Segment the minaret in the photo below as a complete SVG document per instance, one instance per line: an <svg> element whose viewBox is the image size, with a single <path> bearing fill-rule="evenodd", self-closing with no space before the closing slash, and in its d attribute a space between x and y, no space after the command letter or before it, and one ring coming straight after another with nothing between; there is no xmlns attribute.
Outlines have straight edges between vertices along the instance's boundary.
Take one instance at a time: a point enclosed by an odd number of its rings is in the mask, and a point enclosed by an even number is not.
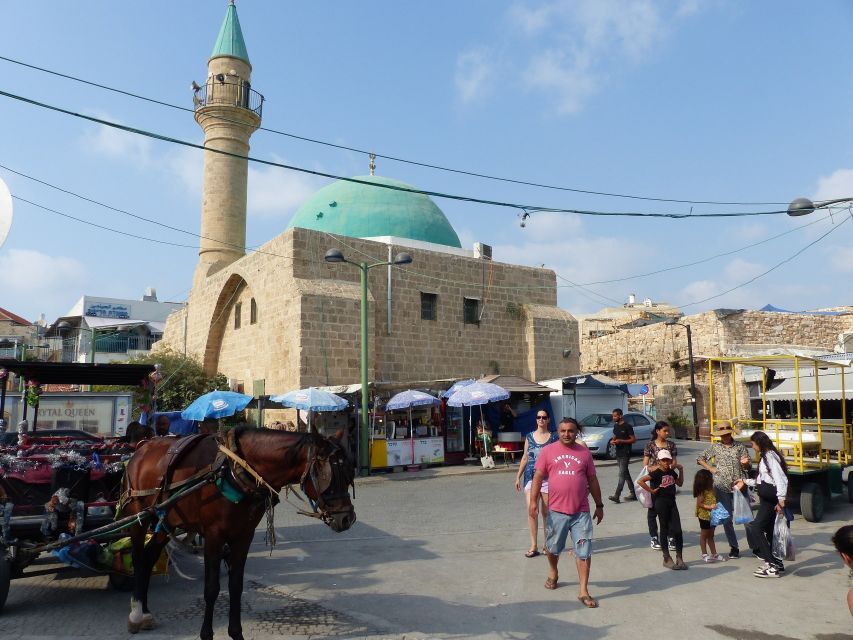
<svg viewBox="0 0 853 640"><path fill-rule="evenodd" d="M230 0L225 18L208 64L207 80L201 88L193 81L195 119L204 131L206 148L215 149L242 156L248 156L250 135L260 126L263 96L250 88L251 68L234 1ZM206 151L204 155L204 171L199 260L194 279L194 285L243 256L245 252L248 160Z"/></svg>

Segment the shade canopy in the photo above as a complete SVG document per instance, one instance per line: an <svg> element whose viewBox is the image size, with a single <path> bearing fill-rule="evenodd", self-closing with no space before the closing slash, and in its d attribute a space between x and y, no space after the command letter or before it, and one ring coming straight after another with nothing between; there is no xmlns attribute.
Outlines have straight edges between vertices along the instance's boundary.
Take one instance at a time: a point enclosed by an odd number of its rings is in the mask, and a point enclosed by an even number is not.
<svg viewBox="0 0 853 640"><path fill-rule="evenodd" d="M154 365L140 364L69 363L45 362L33 361L23 362L11 359L0 359L0 369L5 369L29 380L35 380L42 384L83 384L128 386L139 385L147 379L149 375L155 371Z"/></svg>
<svg viewBox="0 0 853 640"><path fill-rule="evenodd" d="M497 385L485 382L475 382L456 391L448 400L448 405L456 407L463 406L481 405L508 399L510 396L510 392L503 388Z"/></svg>
<svg viewBox="0 0 853 640"><path fill-rule="evenodd" d="M251 400L252 396L229 391L214 391L203 395L198 398L181 412L181 417L186 420L201 421L207 419L217 419L231 416L245 408Z"/></svg>
<svg viewBox="0 0 853 640"><path fill-rule="evenodd" d="M464 379L456 382L447 390L441 393L441 397L445 398L449 398L451 396L457 391L464 387L474 383L475 381L472 379Z"/></svg>
<svg viewBox="0 0 853 640"><path fill-rule="evenodd" d="M392 397L385 405L385 410L395 410L406 409L418 406L434 406L440 404L440 400L432 395L416 390L408 390L399 393Z"/></svg>
<svg viewBox="0 0 853 640"><path fill-rule="evenodd" d="M344 409L349 406L348 401L333 393L313 387L292 391L285 394L270 396L270 400L277 402L285 406L301 410L310 411L338 411Z"/></svg>

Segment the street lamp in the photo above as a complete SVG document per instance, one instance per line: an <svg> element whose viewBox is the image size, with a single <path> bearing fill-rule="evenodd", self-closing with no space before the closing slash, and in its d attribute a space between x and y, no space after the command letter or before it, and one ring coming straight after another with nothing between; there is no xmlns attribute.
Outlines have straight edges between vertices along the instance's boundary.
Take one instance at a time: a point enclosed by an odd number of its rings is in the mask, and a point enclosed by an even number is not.
<svg viewBox="0 0 853 640"><path fill-rule="evenodd" d="M840 198L814 203L809 198L801 197L792 201L789 205L787 210L787 214L792 217L797 217L810 214L817 209L824 208L830 205L845 202L849 202L853 201L853 197Z"/></svg>
<svg viewBox="0 0 853 640"><path fill-rule="evenodd" d="M664 323L668 326L678 325L686 328L689 364L691 392L691 399L694 427L696 441L699 440L699 426L697 400L697 393L695 381L695 373L693 352L692 343L692 336L691 325L679 322L675 318Z"/></svg>
<svg viewBox="0 0 853 640"><path fill-rule="evenodd" d="M368 405L368 274L369 269L379 266L410 264L413 260L410 254L403 252L397 254L391 262L386 261L373 263L361 262L356 262L349 260L337 249L330 249L325 253L324 260L330 263L347 263L355 266L360 269L361 291L361 418L359 444L359 457L360 475L365 476L369 475L369 428Z"/></svg>

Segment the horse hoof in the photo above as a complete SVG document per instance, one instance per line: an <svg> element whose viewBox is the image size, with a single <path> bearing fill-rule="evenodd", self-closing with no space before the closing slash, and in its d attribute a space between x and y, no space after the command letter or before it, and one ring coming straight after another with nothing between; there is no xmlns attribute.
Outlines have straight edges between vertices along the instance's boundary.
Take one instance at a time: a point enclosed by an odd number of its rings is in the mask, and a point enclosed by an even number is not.
<svg viewBox="0 0 853 640"><path fill-rule="evenodd" d="M143 616L140 629L145 630L150 630L154 629L156 625L154 619L153 614L149 613L145 613Z"/></svg>
<svg viewBox="0 0 853 640"><path fill-rule="evenodd" d="M142 627L142 623L135 623L128 620L127 629L129 633L134 634L138 633Z"/></svg>

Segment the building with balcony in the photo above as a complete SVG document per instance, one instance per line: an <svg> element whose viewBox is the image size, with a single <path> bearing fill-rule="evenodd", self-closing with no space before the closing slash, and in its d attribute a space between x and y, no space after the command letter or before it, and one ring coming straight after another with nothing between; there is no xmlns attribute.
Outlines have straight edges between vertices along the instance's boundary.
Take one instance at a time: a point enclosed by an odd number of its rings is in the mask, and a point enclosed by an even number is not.
<svg viewBox="0 0 853 640"><path fill-rule="evenodd" d="M162 338L166 319L169 314L182 308L184 303L160 302L153 289L148 289L140 300L135 300L84 295L66 314L56 319L47 329L42 341L44 354L39 354L40 359L62 362L89 362L104 363L122 361L137 355L148 353L156 342Z"/></svg>
<svg viewBox="0 0 853 640"><path fill-rule="evenodd" d="M12 312L0 307L0 358L6 358L19 359L24 357L23 353L37 342L38 332L38 325L35 324Z"/></svg>

